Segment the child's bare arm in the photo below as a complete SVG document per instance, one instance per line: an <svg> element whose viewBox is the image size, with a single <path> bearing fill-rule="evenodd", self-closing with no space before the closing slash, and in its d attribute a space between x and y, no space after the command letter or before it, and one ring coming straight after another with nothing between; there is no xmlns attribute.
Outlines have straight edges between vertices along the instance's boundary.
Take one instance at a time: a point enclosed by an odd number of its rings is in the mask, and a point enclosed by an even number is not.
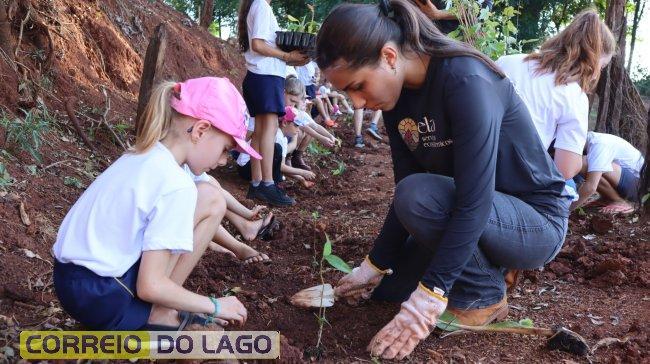
<svg viewBox="0 0 650 364"><path fill-rule="evenodd" d="M143 252L140 264L136 288L138 297L145 301L174 309L198 313L210 314L214 313L215 307L211 300L207 297L191 292L172 280L168 271L173 256L170 250L153 250ZM216 317L229 321L235 321L241 324L245 323L247 316L246 308L237 300L230 297L218 298L221 308Z"/></svg>
<svg viewBox="0 0 650 364"><path fill-rule="evenodd" d="M325 138L329 140L330 140L333 144L336 139L328 130L317 123L316 122L312 122L307 125L307 127L313 130L320 135Z"/></svg>

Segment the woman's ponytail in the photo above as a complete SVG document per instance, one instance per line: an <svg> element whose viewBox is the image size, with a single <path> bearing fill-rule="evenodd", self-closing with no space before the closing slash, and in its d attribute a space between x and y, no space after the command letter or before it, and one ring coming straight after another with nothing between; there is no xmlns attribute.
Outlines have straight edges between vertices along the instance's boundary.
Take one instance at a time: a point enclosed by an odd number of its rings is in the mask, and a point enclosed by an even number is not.
<svg viewBox="0 0 650 364"><path fill-rule="evenodd" d="M147 151L167 135L171 124L173 111L170 105L170 100L176 83L167 81L156 86L152 92L148 102L139 122L141 126L137 135L134 149L136 153L143 153Z"/></svg>
<svg viewBox="0 0 650 364"><path fill-rule="evenodd" d="M250 46L248 37L248 33L247 20L248 16L253 0L241 0L239 9L238 14L238 41L241 52L247 52Z"/></svg>

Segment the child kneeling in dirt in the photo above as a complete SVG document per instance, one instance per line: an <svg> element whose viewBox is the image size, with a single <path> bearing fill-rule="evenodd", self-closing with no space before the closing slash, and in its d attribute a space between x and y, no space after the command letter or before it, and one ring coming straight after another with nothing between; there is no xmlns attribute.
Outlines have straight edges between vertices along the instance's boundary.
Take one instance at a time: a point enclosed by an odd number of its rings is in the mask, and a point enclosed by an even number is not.
<svg viewBox="0 0 650 364"><path fill-rule="evenodd" d="M285 81L285 105L293 107L295 111L295 118L298 118L300 127L298 133L298 138L300 141L291 155L290 163L292 167L303 169L310 171L312 169L303 161L303 156L310 142L315 139L320 143L328 148L332 148L336 146L337 140L327 129L316 123L309 113L306 112L306 104L307 98L305 85L296 77L288 76Z"/></svg>
<svg viewBox="0 0 650 364"><path fill-rule="evenodd" d="M295 150L296 146L300 144L305 134L299 134L299 128L304 125L302 119L296 117L297 110L287 106L284 111L290 113L280 118L280 127L276 135L274 150L273 164L273 179L276 184L282 182L285 175L298 181L304 186L310 189L314 184L315 174L308 170L293 167L286 164L286 159L287 155ZM251 169L250 156L245 153L240 153L237 157L237 168L239 175L246 180L251 180ZM255 128L255 122L252 117L249 121L249 131Z"/></svg>
<svg viewBox="0 0 650 364"><path fill-rule="evenodd" d="M602 197L595 202L603 206L600 211L604 213L630 213L634 211L634 207L629 201L635 202L639 200L639 188L640 172L644 162L641 152L625 140L617 136L605 133L589 132L587 136L587 142L585 148L586 155L583 160L583 167L578 180L583 181L578 190L579 200L572 204L571 208L575 209L585 204L594 193L598 192Z"/></svg>
<svg viewBox="0 0 650 364"><path fill-rule="evenodd" d="M236 297L217 298L200 295L183 288L183 284L198 262L216 231L226 211L226 201L213 185L203 182L195 183L183 169L185 163L196 176L225 163L227 150L237 147L256 158L261 156L244 141L244 101L236 89L227 79L208 77L188 80L182 83L164 82L153 91L141 120L142 126L133 149L119 158L91 184L67 214L60 228L53 250L55 261L53 276L55 291L64 310L85 327L95 330L181 330L190 325L200 325L237 323L243 326L247 317L247 310Z"/></svg>

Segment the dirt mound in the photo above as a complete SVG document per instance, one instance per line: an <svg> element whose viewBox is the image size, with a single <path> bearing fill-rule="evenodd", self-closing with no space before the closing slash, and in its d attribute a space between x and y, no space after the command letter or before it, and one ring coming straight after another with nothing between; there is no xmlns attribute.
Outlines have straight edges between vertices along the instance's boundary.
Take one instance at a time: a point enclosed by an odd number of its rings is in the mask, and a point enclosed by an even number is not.
<svg viewBox="0 0 650 364"><path fill-rule="evenodd" d="M23 95L27 86L37 96L56 109L62 110L61 101L70 96L76 96L89 105L102 108L105 101L101 89L105 87L113 101L113 112L119 112L127 119L132 116L137 96L144 55L150 35L158 24L165 23L168 33L168 45L164 65L163 78L182 79L199 76L212 75L229 77L235 84L240 85L245 72L242 56L233 45L214 37L188 18L160 1L135 0L123 1L48 0L44 1L19 1L11 20L11 37L13 49L18 48L15 64L6 59L0 60L0 104L15 113L20 100L35 95ZM19 38L22 23L23 37Z"/></svg>

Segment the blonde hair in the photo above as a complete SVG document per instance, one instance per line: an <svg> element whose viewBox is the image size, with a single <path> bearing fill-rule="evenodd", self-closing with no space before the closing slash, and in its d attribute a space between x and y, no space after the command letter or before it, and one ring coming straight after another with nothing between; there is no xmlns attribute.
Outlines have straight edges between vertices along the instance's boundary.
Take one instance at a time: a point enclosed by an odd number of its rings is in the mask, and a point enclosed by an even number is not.
<svg viewBox="0 0 650 364"><path fill-rule="evenodd" d="M304 84L296 77L293 75L291 75L286 78L285 83L285 93L295 96L299 96L304 97L305 93L306 93Z"/></svg>
<svg viewBox="0 0 650 364"><path fill-rule="evenodd" d="M558 34L544 42L538 52L528 55L525 60L534 60L539 62L535 73L539 74L555 72L555 85L563 85L574 81L578 83L584 92L590 93L595 88L601 72L600 59L616 52L616 41L610 29L599 17L595 10L590 9L580 12L569 25Z"/></svg>
<svg viewBox="0 0 650 364"><path fill-rule="evenodd" d="M149 100L139 121L140 127L136 136L135 144L131 149L137 153L142 153L146 152L167 135L170 129L172 119L176 113L170 106L170 102L176 82L164 81L156 86L151 93Z"/></svg>

